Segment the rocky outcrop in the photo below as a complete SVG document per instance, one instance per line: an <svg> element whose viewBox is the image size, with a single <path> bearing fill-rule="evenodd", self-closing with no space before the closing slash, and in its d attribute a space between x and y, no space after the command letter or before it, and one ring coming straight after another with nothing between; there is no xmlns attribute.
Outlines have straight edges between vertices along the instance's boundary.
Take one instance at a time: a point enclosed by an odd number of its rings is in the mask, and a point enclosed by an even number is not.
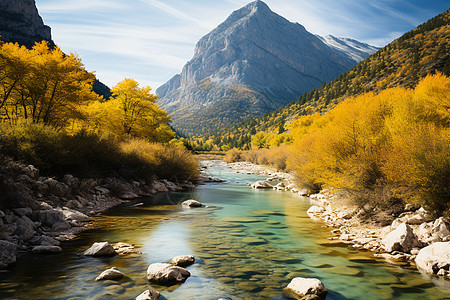
<svg viewBox="0 0 450 300"><path fill-rule="evenodd" d="M128 201L130 198L148 196L161 191L176 190L192 188L193 184L189 182L175 184L166 180L156 180L150 183L143 181L128 181L116 178L90 179L77 178L69 174L59 179L40 176L39 170L30 165L25 165L14 162L8 162L0 166L0 242L8 242L0 254L0 269L15 261L17 249L38 253L53 253L60 250L56 247L36 247L40 246L59 246L60 241L71 239L81 232L91 227L91 216ZM138 253L133 245L118 245L121 253ZM13 248L9 243L15 244Z"/></svg>
<svg viewBox="0 0 450 300"><path fill-rule="evenodd" d="M360 60L348 55L349 47L345 50L325 43L318 37L310 33L300 24L292 23L275 13L263 1L255 1L234 12L220 25L201 39L196 45L194 57L184 66L181 74L177 75L156 90L159 97L158 104L172 116L174 128L194 132L201 128L211 131L221 126L229 125L273 110L298 98L302 93L321 86L324 81L329 81L351 68ZM373 53L369 45L367 45L368 53ZM364 58L369 55L360 53ZM364 47L361 42L360 47Z"/></svg>
<svg viewBox="0 0 450 300"><path fill-rule="evenodd" d="M287 296L291 296L291 298L298 299L325 299L328 292L323 283L319 279L311 278L307 278L297 277L292 279L284 291L287 292Z"/></svg>
<svg viewBox="0 0 450 300"><path fill-rule="evenodd" d="M119 280L123 278L124 276L125 275L116 268L117 267L113 267L111 268L106 270L102 272L99 276L95 278L96 281L107 280Z"/></svg>
<svg viewBox="0 0 450 300"><path fill-rule="evenodd" d="M191 255L180 255L182 256L177 256L171 259L170 263L176 266L186 267L195 263L195 257Z"/></svg>
<svg viewBox="0 0 450 300"><path fill-rule="evenodd" d="M117 254L115 251L114 247L108 242L96 242L88 249L84 252L85 257L86 256L112 256Z"/></svg>
<svg viewBox="0 0 450 300"><path fill-rule="evenodd" d="M185 281L190 276L190 272L185 269L181 267L170 264L164 263L156 263L150 265L147 270L147 279L150 281L155 282L160 284L171 285L180 283Z"/></svg>
<svg viewBox="0 0 450 300"><path fill-rule="evenodd" d="M412 229L408 224L402 223L394 230L388 234L386 236L382 241L383 247L387 252L399 251L406 252L410 252L411 249L417 247L421 247L421 243L418 240Z"/></svg>
<svg viewBox="0 0 450 300"><path fill-rule="evenodd" d="M449 273L450 263L450 242L436 242L431 245L421 249L417 256L415 260L416 264L419 269L424 271L429 274L441 274L445 275Z"/></svg>
<svg viewBox="0 0 450 300"><path fill-rule="evenodd" d="M137 296L135 300L158 300L160 297L160 293L156 291L152 290L146 290L141 294L138 296Z"/></svg>
<svg viewBox="0 0 450 300"><path fill-rule="evenodd" d="M2 41L11 42L17 42L28 47L32 47L35 42L39 42L43 40L47 41L52 45L54 45L51 36L51 31L50 27L46 26L39 14L34 0L0 0L0 33Z"/></svg>

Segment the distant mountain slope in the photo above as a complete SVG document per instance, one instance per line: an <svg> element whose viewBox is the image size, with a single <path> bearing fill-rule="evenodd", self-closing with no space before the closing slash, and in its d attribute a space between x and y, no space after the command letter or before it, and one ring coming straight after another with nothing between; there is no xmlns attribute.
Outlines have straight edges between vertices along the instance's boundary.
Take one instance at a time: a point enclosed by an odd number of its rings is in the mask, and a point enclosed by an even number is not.
<svg viewBox="0 0 450 300"><path fill-rule="evenodd" d="M377 92L387 88L398 86L414 87L420 79L431 73L439 71L450 77L450 10L449 10L433 18L402 36L334 80L325 84L320 88L304 94L296 101L256 119L251 119L230 128L208 135L203 136L203 140L213 139L219 145L228 144L233 147L249 148L250 134L262 131L278 133L283 128L284 124L301 115L328 111L345 98L369 91Z"/></svg>
<svg viewBox="0 0 450 300"><path fill-rule="evenodd" d="M178 130L189 134L209 131L244 120L250 117L255 117L284 105L297 98L302 93L321 86L323 82L331 80L347 70L374 51L373 47L351 40L340 40L345 47L330 46L318 37L310 33L300 24L292 23L275 13L262 1L255 1L234 12L219 26L201 39L196 46L194 56L184 67L181 74L177 75L156 90L159 97L158 104L172 115L174 127Z"/></svg>

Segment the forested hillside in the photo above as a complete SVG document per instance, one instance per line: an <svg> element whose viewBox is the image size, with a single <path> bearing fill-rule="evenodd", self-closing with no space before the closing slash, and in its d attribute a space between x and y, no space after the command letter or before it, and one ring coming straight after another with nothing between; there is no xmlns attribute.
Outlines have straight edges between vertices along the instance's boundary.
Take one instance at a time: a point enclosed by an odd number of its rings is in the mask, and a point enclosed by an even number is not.
<svg viewBox="0 0 450 300"><path fill-rule="evenodd" d="M398 86L411 88L415 86L421 78L439 71L446 75L450 75L450 9L433 18L402 36L334 80L324 84L321 88L313 90L300 96L298 100L271 113L268 113L257 119L251 119L233 127L217 132L195 137L188 144L195 149L210 149L219 147L249 149L251 144L251 136L259 132L281 133L289 129L290 122L303 115L310 115L317 112L322 113L330 110L347 97L354 96L370 91L379 92L385 89Z"/></svg>

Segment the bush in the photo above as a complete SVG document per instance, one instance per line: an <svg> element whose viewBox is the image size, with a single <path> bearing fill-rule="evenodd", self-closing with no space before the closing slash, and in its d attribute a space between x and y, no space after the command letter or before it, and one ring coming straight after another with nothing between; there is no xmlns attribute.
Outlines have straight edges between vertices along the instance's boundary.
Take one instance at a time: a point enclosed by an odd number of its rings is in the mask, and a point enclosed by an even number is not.
<svg viewBox="0 0 450 300"><path fill-rule="evenodd" d="M242 152L234 148L235 149L228 150L225 155L224 160L225 162L230 163L237 162L241 161L242 157L241 158Z"/></svg>
<svg viewBox="0 0 450 300"><path fill-rule="evenodd" d="M160 178L175 181L181 181L186 180L197 181L199 174L198 163L194 156L183 147L173 146L175 145L152 144L142 140L133 139L121 144L121 151L126 154L142 160L147 164L154 174Z"/></svg>
<svg viewBox="0 0 450 300"><path fill-rule="evenodd" d="M23 122L13 126L5 124L0 124L0 156L7 157L33 165L41 170L43 175L52 176L61 176L68 174L80 177L122 177L135 180L142 179L149 181L155 176L170 180L196 180L198 175L197 162L192 154L183 149L175 146L152 144L139 140L132 140L122 144L110 135L101 135L87 132L82 130L73 135L63 133L44 125Z"/></svg>

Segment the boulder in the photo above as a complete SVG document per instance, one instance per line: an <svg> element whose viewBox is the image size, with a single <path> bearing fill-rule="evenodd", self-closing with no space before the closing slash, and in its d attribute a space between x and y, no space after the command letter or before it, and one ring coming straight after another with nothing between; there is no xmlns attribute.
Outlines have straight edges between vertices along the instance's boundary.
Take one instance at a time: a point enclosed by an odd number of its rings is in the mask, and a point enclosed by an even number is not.
<svg viewBox="0 0 450 300"><path fill-rule="evenodd" d="M171 259L170 263L176 266L186 267L187 266L192 265L195 261L195 257L191 255L180 255L182 256L177 256Z"/></svg>
<svg viewBox="0 0 450 300"><path fill-rule="evenodd" d="M203 205L198 201L191 199L192 200L187 200L183 202L182 201L182 206L186 208L191 208L202 207Z"/></svg>
<svg viewBox="0 0 450 300"><path fill-rule="evenodd" d="M124 277L124 274L117 269L116 267L113 267L104 271L95 279L96 281L105 280L118 280Z"/></svg>
<svg viewBox="0 0 450 300"><path fill-rule="evenodd" d="M325 209L322 207L316 206L312 206L307 210L307 214L319 214L323 213Z"/></svg>
<svg viewBox="0 0 450 300"><path fill-rule="evenodd" d="M0 240L0 268L4 268L13 263L16 261L17 245L8 241Z"/></svg>
<svg viewBox="0 0 450 300"><path fill-rule="evenodd" d="M281 190L279 191L283 190L284 192L285 188L285 184L282 182L278 183L277 185L273 186L273 189L276 190Z"/></svg>
<svg viewBox="0 0 450 300"><path fill-rule="evenodd" d="M183 282L190 276L190 272L183 268L178 266L173 266L172 264L162 263L156 263L150 265L147 270L147 279L150 281L155 282L160 284L164 284L171 285Z"/></svg>
<svg viewBox="0 0 450 300"><path fill-rule="evenodd" d="M450 260L450 242L436 242L431 245L421 249L416 257L415 261L417 266L419 270L422 270L429 274L436 274L442 269L449 270Z"/></svg>
<svg viewBox="0 0 450 300"><path fill-rule="evenodd" d="M116 254L116 253L112 245L108 242L96 242L87 250L84 253L85 256L112 256Z"/></svg>
<svg viewBox="0 0 450 300"><path fill-rule="evenodd" d="M17 227L14 233L15 235L19 236L21 240L27 241L34 237L35 233L36 234L34 222L29 219L28 217L24 216L15 219L15 223L17 224Z"/></svg>
<svg viewBox="0 0 450 300"><path fill-rule="evenodd" d="M72 226L67 222L65 221L61 221L63 222L58 222L53 224L52 227L52 231L55 232L63 232L68 230L71 229Z"/></svg>
<svg viewBox="0 0 450 300"><path fill-rule="evenodd" d="M25 207L27 208L16 208L12 210L18 215L21 216L27 216L32 215L30 214L34 211L29 207Z"/></svg>
<svg viewBox="0 0 450 300"><path fill-rule="evenodd" d="M260 181L258 181L252 184L251 187L255 189L272 189L273 187L269 182L262 180Z"/></svg>
<svg viewBox="0 0 450 300"><path fill-rule="evenodd" d="M417 247L421 247L421 244L414 233L412 229L408 224L402 223L396 229L392 231L383 238L382 243L383 248L388 252L396 251L409 252L413 248Z"/></svg>
<svg viewBox="0 0 450 300"><path fill-rule="evenodd" d="M152 290L146 290L141 294L138 296L137 296L135 300L158 300L160 297L160 293L156 291Z"/></svg>
<svg viewBox="0 0 450 300"><path fill-rule="evenodd" d="M450 227L448 223L447 224L443 217L440 218L435 220L432 227L432 235L434 235L440 239L441 241L449 237L450 235Z"/></svg>
<svg viewBox="0 0 450 300"><path fill-rule="evenodd" d="M39 254L51 254L58 253L62 252L62 248L58 246L39 245L32 248L32 253Z"/></svg>
<svg viewBox="0 0 450 300"><path fill-rule="evenodd" d="M153 182L152 185L153 189L157 192L167 192L169 191L165 184L161 182L157 181Z"/></svg>
<svg viewBox="0 0 450 300"><path fill-rule="evenodd" d="M63 217L63 213L61 211L57 211L50 208L51 209L40 210L34 211L32 215L32 219L41 223L44 225L51 227L55 223L64 221Z"/></svg>
<svg viewBox="0 0 450 300"><path fill-rule="evenodd" d="M307 278L297 277L292 279L288 286L284 289L288 292L288 296L294 296L293 298L301 297L301 299L325 299L328 292L323 283L319 279L311 278Z"/></svg>
<svg viewBox="0 0 450 300"><path fill-rule="evenodd" d="M417 225L421 224L425 222L428 222L433 220L432 216L425 210L421 208L416 211L412 212L406 212L401 214L393 223L393 228L402 223L404 223L412 225Z"/></svg>
<svg viewBox="0 0 450 300"><path fill-rule="evenodd" d="M90 221L90 217L78 211L70 209L66 207L62 208L64 209L56 209L56 210L61 212L62 213L65 220L70 221L82 222L86 222Z"/></svg>

